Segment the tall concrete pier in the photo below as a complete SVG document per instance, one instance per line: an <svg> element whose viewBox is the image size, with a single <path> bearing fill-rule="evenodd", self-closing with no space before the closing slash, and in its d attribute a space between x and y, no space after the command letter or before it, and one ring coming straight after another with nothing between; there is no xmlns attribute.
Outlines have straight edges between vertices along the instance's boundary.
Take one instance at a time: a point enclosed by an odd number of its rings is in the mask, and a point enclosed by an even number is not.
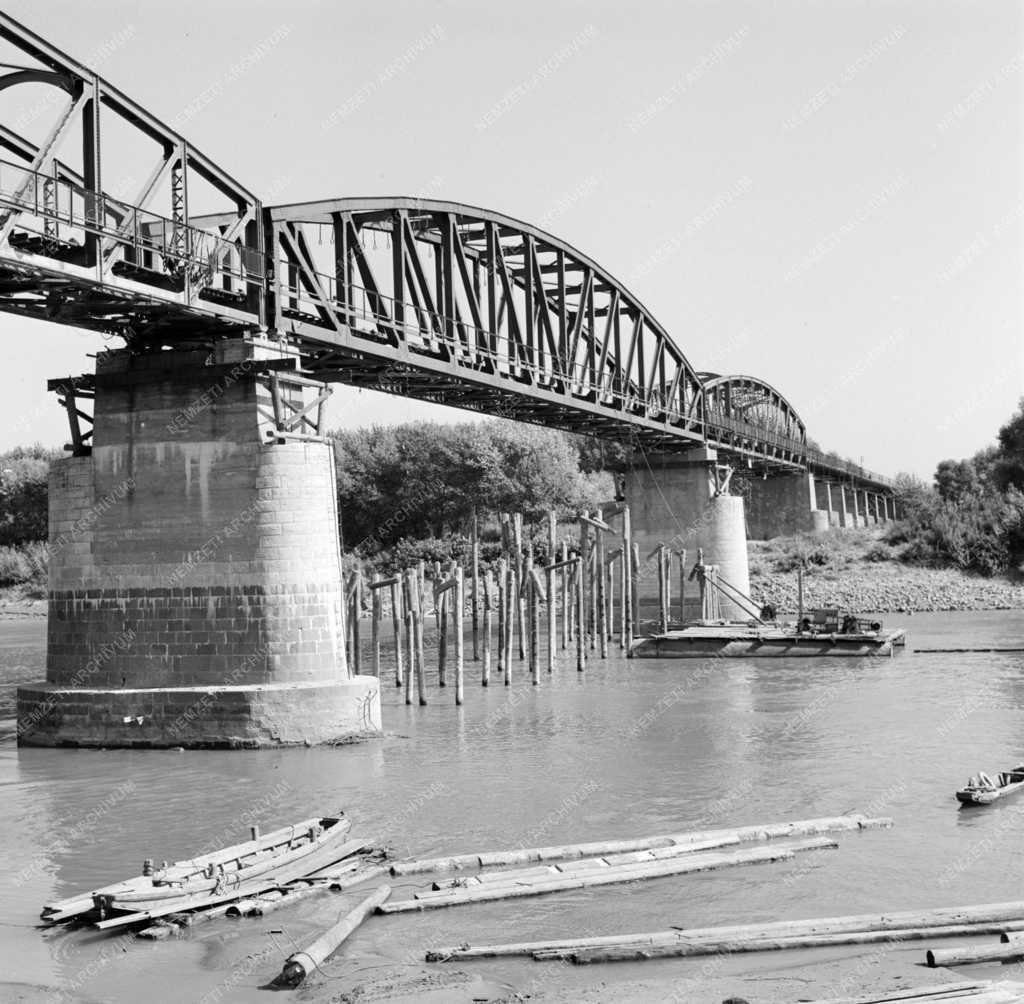
<svg viewBox="0 0 1024 1004"><path fill-rule="evenodd" d="M657 609L658 591L657 563L647 557L661 542L675 551L686 548L688 570L696 559L698 548L703 550L705 563L718 565L723 579L743 594L749 594L749 578L743 498L723 491L723 478L714 449L700 449L683 456L651 456L644 465L625 472L624 495L630 507L633 538L640 548L641 566L638 582L642 618L655 618ZM695 582L687 584L687 619L700 617L699 588ZM721 602L722 615L727 618L749 618L750 611L722 596ZM672 575L673 610L678 611L678 573L676 564Z"/></svg>
<svg viewBox="0 0 1024 1004"><path fill-rule="evenodd" d="M381 729L378 680L351 675L345 660L342 582L332 447L315 437L278 436L280 399L291 400L290 415L300 410L310 382L283 372L269 378L265 366L286 365L274 343L241 339L220 341L216 352L105 353L97 361L92 452L54 462L50 480L50 572L46 683L21 687L18 696L19 743L30 745L235 747L326 741Z"/></svg>

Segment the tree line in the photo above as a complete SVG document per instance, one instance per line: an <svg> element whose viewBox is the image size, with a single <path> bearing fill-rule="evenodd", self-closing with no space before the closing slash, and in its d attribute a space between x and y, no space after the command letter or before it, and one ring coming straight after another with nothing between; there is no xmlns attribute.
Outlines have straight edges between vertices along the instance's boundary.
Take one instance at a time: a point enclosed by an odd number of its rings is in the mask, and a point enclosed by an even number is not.
<svg viewBox="0 0 1024 1004"><path fill-rule="evenodd" d="M338 503L344 550L379 567L403 567L422 558L428 561L467 557L471 521L477 515L485 559L490 548L497 552L495 513L522 512L527 522L539 523L550 508L564 515L592 508L615 497L616 488L611 471L631 462L628 447L508 420L487 420L449 425L424 422L336 431L330 434L336 461ZM1024 562L1024 401L998 432L996 443L965 459L941 461L930 485L909 474L897 477L897 492L905 519L889 531L888 543L901 546L894 553L907 563L954 567L988 576L1018 571ZM0 453L0 586L28 583L46 584L47 473L50 462L63 453L36 445Z"/></svg>
<svg viewBox="0 0 1024 1004"><path fill-rule="evenodd" d="M952 566L987 576L1024 571L1024 398L1015 412L999 430L996 443L963 460L947 459L938 464L931 487L906 474L898 478L898 492L906 519L889 534L890 543L903 545L901 556L904 561L935 566Z"/></svg>

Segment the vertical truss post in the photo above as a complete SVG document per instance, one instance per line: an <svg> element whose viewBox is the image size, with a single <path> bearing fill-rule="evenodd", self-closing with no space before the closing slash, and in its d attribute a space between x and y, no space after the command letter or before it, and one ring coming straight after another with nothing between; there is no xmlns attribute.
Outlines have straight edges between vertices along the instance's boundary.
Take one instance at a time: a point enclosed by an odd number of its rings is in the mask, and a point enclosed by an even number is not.
<svg viewBox="0 0 1024 1004"><path fill-rule="evenodd" d="M406 228L405 223L407 212L400 210L395 210L392 215L392 276L393 304L392 317L397 335L404 326L405 316L405 306Z"/></svg>
<svg viewBox="0 0 1024 1004"><path fill-rule="evenodd" d="M84 103L82 115L83 154L83 183L89 193L86 197L85 219L86 225L86 262L90 267L99 264L100 239L96 231L103 224L100 121L100 83L96 78L92 85L92 95Z"/></svg>
<svg viewBox="0 0 1024 1004"><path fill-rule="evenodd" d="M439 254L438 287L436 298L443 320L443 333L449 349L454 353L456 349L455 326L455 306L453 272L453 216L449 213L445 213L438 220L441 233L441 243L434 253Z"/></svg>
<svg viewBox="0 0 1024 1004"><path fill-rule="evenodd" d="M571 374L568 357L568 325L566 299L565 266L565 255L563 250L558 249L556 253L556 275L558 310L558 339L559 355L563 371L571 382Z"/></svg>
<svg viewBox="0 0 1024 1004"><path fill-rule="evenodd" d="M539 342L539 334L536 323L537 296L542 294L542 290L536 290L534 283L534 270L535 248L533 236L524 234L524 261L523 276L525 335L525 363L532 375L540 376L535 368L537 361L535 350L535 334Z"/></svg>
<svg viewBox="0 0 1024 1004"><path fill-rule="evenodd" d="M488 330L488 349L493 366L497 369L498 335L497 301L496 280L496 237L493 223L487 222L485 226L486 236L486 275L488 312L487 316Z"/></svg>
<svg viewBox="0 0 1024 1004"><path fill-rule="evenodd" d="M171 195L172 229L170 244L170 250L173 260L173 267L180 272L184 281L184 289L186 301L191 300L189 256L187 175L187 148L185 142L180 142L176 160L171 172Z"/></svg>
<svg viewBox="0 0 1024 1004"><path fill-rule="evenodd" d="M57 216L58 205L57 201L58 169L56 161L54 161L52 176L44 179L43 184L43 235L48 248L52 251L56 246L59 236L59 232Z"/></svg>

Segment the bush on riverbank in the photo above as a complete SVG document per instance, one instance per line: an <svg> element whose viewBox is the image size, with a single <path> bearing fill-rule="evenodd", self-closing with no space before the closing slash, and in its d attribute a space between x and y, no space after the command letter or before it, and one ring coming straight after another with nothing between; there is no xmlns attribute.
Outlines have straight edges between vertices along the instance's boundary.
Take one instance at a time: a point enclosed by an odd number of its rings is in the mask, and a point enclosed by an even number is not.
<svg viewBox="0 0 1024 1004"><path fill-rule="evenodd" d="M29 447L22 447L0 454L0 546L14 546L47 539L47 484L49 465L52 459L60 455L60 451L46 449L37 444Z"/></svg>
<svg viewBox="0 0 1024 1004"><path fill-rule="evenodd" d="M1024 562L1024 398L1016 412L998 432L997 443L964 460L944 460L937 466L933 489L906 475L898 479L897 496L906 518L886 535L887 544L899 547L899 559L909 564L931 567L951 566L988 577L1022 569Z"/></svg>
<svg viewBox="0 0 1024 1004"><path fill-rule="evenodd" d="M0 546L0 587L29 587L20 592L45 595L47 582L49 553L47 545L42 540L26 544L13 546Z"/></svg>
<svg viewBox="0 0 1024 1004"><path fill-rule="evenodd" d="M774 602L780 614L791 615L797 612L797 578L794 557L804 554L824 555L825 560L806 563L804 570L804 608L836 606L851 613L902 611L1013 609L1024 607L1024 585L1012 577L968 574L958 568L911 565L898 560L901 552L884 541L891 529L882 526L865 529L834 530L817 536L808 534L749 543L751 594L758 602Z"/></svg>

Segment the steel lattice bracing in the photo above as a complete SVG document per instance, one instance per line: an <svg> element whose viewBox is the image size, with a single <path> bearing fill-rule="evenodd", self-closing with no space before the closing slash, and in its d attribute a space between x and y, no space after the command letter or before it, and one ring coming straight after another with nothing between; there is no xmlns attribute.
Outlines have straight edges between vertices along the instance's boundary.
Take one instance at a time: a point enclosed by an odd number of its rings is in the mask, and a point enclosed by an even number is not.
<svg viewBox="0 0 1024 1004"><path fill-rule="evenodd" d="M656 447L703 440L700 380L679 348L637 299L590 258L553 236L511 217L455 203L406 199L344 199L269 209L268 248L274 248L273 325L310 351L310 369L326 377L446 404L597 434L614 434Z"/></svg>
<svg viewBox="0 0 1024 1004"><path fill-rule="evenodd" d="M806 429L784 397L757 378L701 375L646 307L605 269L564 241L510 216L453 202L400 198L339 199L264 209L256 196L120 90L0 12L0 40L16 51L18 63L0 63L0 100L28 88L47 88L61 99L30 107L29 121L50 116L32 140L1 100L0 104L0 310L114 334L138 349L209 344L219 336L261 332L299 346L307 375L595 435L666 453L706 445L757 469L804 469L885 489L887 480L807 447ZM126 134L150 151L128 197L108 179L125 176L122 148Z"/></svg>
<svg viewBox="0 0 1024 1004"><path fill-rule="evenodd" d="M699 375L702 381L703 408L709 437L722 449L752 449L769 454L774 445L780 458L803 457L807 444L806 428L793 407L774 387L755 377L740 375L721 375L703 372Z"/></svg>
<svg viewBox="0 0 1024 1004"><path fill-rule="evenodd" d="M253 326L261 321L265 276L262 248L262 214L258 199L171 129L102 78L1 12L0 37L31 65L4 64L0 94L38 84L53 88L60 101L37 99L9 124L0 122L0 145L7 156L0 159L0 310L136 337L158 338L160 332L204 334ZM105 190L104 179L120 174L124 143L135 139L149 161L132 198ZM219 199L224 211L195 218L189 214L189 186L204 183ZM118 137L118 154L102 138L109 129ZM42 133L42 140L28 139L23 122Z"/></svg>

